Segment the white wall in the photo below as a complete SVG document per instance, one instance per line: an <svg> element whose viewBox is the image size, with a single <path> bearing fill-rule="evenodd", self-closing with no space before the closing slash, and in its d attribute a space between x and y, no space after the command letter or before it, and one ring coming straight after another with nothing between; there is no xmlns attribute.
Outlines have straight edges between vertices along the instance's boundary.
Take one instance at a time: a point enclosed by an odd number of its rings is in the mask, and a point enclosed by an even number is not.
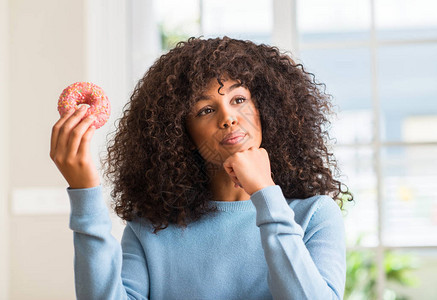
<svg viewBox="0 0 437 300"><path fill-rule="evenodd" d="M8 203L7 199L9 183L8 184L9 166L8 160L9 146L8 142L9 136L9 118L8 77L8 43L9 39L8 16L8 0L0 0L0 108L0 195L0 299L7 299L9 288L9 246L9 224Z"/></svg>
<svg viewBox="0 0 437 300"><path fill-rule="evenodd" d="M9 176L11 192L37 187L62 187L66 184L48 157L51 127L58 117L56 106L57 98L64 87L70 83L80 80L85 77L85 66L86 56L84 36L84 5L82 1L62 0L9 0L10 44L9 50L10 84L10 164ZM17 215L11 214L10 222L10 299L74 299L72 235L68 228L68 215Z"/></svg>
<svg viewBox="0 0 437 300"><path fill-rule="evenodd" d="M68 229L69 214L65 211L49 213L27 214L14 213L10 197L18 191L22 192L49 189L65 189L67 185L49 158L50 129L59 117L56 107L58 96L67 85L77 81L92 81L101 86L107 93L113 106L113 113L108 124L97 132L92 146L94 158L98 160L100 151L104 149L106 134L113 129L113 124L129 94L128 80L126 74L127 60L125 35L126 17L125 1L109 0L0 0L0 96L2 100L0 114L0 198L0 299L66 299L75 299L74 286L72 232ZM115 221L114 235L119 238L123 227L119 221ZM37 194L31 201L39 201Z"/></svg>

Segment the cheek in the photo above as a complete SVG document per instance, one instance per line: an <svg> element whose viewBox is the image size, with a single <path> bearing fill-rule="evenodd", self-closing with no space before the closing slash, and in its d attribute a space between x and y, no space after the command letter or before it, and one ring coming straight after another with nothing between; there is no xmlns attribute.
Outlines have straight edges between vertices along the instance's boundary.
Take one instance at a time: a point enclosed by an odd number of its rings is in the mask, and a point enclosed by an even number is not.
<svg viewBox="0 0 437 300"><path fill-rule="evenodd" d="M210 133L207 137L205 134L201 140L200 138L197 144L197 148L200 154L204 160L215 165L220 165L223 163L224 159L224 154L218 145L219 141L212 135Z"/></svg>
<svg viewBox="0 0 437 300"><path fill-rule="evenodd" d="M249 130L254 134L256 133L261 134L261 125L260 116L258 111L254 105L247 105L242 111L244 118L248 124Z"/></svg>
<svg viewBox="0 0 437 300"><path fill-rule="evenodd" d="M251 111L251 112L247 119L249 123L250 131L255 143L254 147L255 146L259 147L261 145L262 141L262 127L259 112L255 109Z"/></svg>
<svg viewBox="0 0 437 300"><path fill-rule="evenodd" d="M206 123L196 124L196 126L191 127L189 131L192 139L197 149L204 160L215 165L220 165L223 163L225 154L220 149L219 145L221 136L222 133L214 126L210 126Z"/></svg>
<svg viewBox="0 0 437 300"><path fill-rule="evenodd" d="M192 140L197 148L199 149L207 147L211 144L213 138L216 131L212 132L207 125L207 124L200 123L193 126L194 125L188 127L188 131Z"/></svg>

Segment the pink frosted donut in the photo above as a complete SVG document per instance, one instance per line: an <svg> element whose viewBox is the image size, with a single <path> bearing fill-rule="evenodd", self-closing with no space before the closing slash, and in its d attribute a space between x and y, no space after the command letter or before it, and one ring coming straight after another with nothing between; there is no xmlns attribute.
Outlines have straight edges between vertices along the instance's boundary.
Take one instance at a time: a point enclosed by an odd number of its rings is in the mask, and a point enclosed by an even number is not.
<svg viewBox="0 0 437 300"><path fill-rule="evenodd" d="M90 115L95 115L96 118L93 124L97 129L104 125L108 119L110 114L110 103L104 91L98 86L89 82L76 82L64 89L59 98L58 103L58 111L62 117L68 110L73 109L77 110L80 106L85 104L90 106L89 107L84 117L85 118Z"/></svg>

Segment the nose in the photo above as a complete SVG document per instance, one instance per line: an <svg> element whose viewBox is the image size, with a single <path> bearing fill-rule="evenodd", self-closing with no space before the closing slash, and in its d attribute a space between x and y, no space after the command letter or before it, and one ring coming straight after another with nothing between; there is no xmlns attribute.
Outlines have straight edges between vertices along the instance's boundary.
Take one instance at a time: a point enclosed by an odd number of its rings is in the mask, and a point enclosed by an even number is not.
<svg viewBox="0 0 437 300"><path fill-rule="evenodd" d="M217 108L218 114L217 112L218 120L217 118L219 128L223 128L225 129L238 124L239 123L238 119L238 115L239 113L238 108L226 103L230 100L226 98L224 102Z"/></svg>
<svg viewBox="0 0 437 300"><path fill-rule="evenodd" d="M225 121L224 123L223 121L223 128L227 128L231 126L235 126L237 123L237 119L235 117L229 116Z"/></svg>

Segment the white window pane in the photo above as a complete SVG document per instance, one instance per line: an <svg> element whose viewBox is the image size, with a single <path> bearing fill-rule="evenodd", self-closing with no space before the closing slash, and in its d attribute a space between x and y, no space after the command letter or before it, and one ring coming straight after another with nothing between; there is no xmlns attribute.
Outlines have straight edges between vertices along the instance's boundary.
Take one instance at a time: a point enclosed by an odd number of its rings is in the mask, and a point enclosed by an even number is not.
<svg viewBox="0 0 437 300"><path fill-rule="evenodd" d="M300 0L297 6L298 10L297 15L298 26L301 42L327 41L340 40L357 40L368 39L370 36L370 2L367 0L332 0L328 1L324 0Z"/></svg>
<svg viewBox="0 0 437 300"><path fill-rule="evenodd" d="M375 0L375 12L377 33L379 38L384 39L414 39L437 38L437 2L434 0Z"/></svg>
<svg viewBox="0 0 437 300"><path fill-rule="evenodd" d="M354 202L344 202L345 223L347 242L348 246L375 246L378 244L377 231L377 215L376 192L376 177L373 165L373 150L369 147L354 148L350 147L335 147L335 154L343 177L338 179L348 186L354 197Z"/></svg>
<svg viewBox="0 0 437 300"><path fill-rule="evenodd" d="M178 41L186 40L190 37L194 36L196 37L200 35L200 0L186 0L182 1L176 0L161 0L157 1L154 1L156 17L159 27L161 37L162 49L166 50L174 47Z"/></svg>
<svg viewBox="0 0 437 300"><path fill-rule="evenodd" d="M383 193L383 222L382 231L384 244L390 246L437 245L437 192L436 188L437 178L437 146L411 146L407 147L390 147L385 149L382 153L383 183L382 181Z"/></svg>
<svg viewBox="0 0 437 300"><path fill-rule="evenodd" d="M162 50L161 39L158 23L159 16L156 13L156 3L152 0L131 0L128 21L129 19L129 37L130 45L128 46L130 59L131 80L132 88L134 87L140 78L142 78L147 69L151 66Z"/></svg>
<svg viewBox="0 0 437 300"><path fill-rule="evenodd" d="M314 74L317 81L326 84L326 91L333 96L333 102L338 112L338 119L332 120L333 125L331 133L331 137L336 138L339 144L362 143L367 143L372 141L373 125L371 93L371 84L370 53L369 49L357 48L355 49L321 49L305 50L301 52L301 58L303 63L307 70Z"/></svg>
<svg viewBox="0 0 437 300"><path fill-rule="evenodd" d="M408 142L427 141L437 141L436 130L429 130L437 126L437 44L430 44L426 45L417 45L382 47L378 52L378 61L379 67L378 82L381 107L382 130L381 135L383 140L390 141L404 141Z"/></svg>
<svg viewBox="0 0 437 300"><path fill-rule="evenodd" d="M263 43L270 44L273 25L273 0L245 0L228 2L219 0L202 0L202 32L205 37L213 37L226 35L233 38L244 39L249 39L256 43Z"/></svg>

